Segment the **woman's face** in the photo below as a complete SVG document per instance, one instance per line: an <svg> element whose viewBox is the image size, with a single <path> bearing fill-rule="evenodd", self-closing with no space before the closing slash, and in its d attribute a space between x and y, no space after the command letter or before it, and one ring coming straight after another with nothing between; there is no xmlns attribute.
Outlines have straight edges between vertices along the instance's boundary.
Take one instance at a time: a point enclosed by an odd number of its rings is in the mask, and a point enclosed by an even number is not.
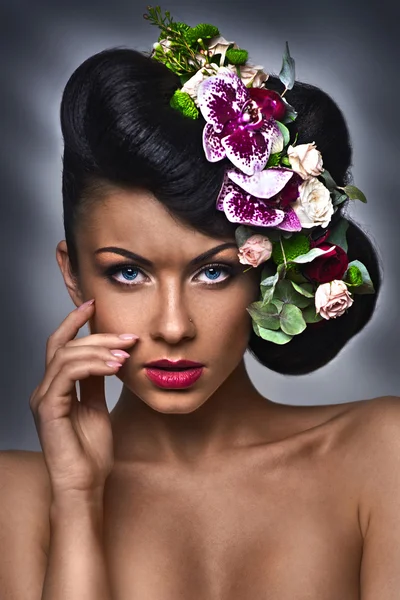
<svg viewBox="0 0 400 600"><path fill-rule="evenodd" d="M190 229L176 220L148 191L120 191L94 206L80 223L77 233L77 247L80 272L80 287L73 299L76 304L90 298L95 298L95 313L90 323L90 333L133 333L139 336L138 342L128 350L130 356L116 375L126 387L154 409L163 412L190 412L204 403L231 374L242 360L250 336L251 318L245 308L259 297L259 271L239 262L234 238L216 239ZM184 389L162 389L146 376L145 363L164 358L172 360L187 359L205 365L201 377L192 385ZM199 258L203 254L222 244L231 244L221 251ZM130 252L143 258L129 256Z"/></svg>

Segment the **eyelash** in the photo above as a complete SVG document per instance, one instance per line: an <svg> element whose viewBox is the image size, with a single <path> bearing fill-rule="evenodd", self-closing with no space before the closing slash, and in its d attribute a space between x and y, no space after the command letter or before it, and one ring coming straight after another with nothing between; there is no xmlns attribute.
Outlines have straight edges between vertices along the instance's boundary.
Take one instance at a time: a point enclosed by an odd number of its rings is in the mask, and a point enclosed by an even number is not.
<svg viewBox="0 0 400 600"><path fill-rule="evenodd" d="M131 263L125 264L120 264L114 265L108 268L105 273L105 277L110 281L117 284L126 287L132 287L140 284L137 283L123 283L112 276L126 269L132 269L139 272L144 273L138 266ZM213 263L205 266L196 273L196 276L207 270L211 268L216 268L220 270L224 271L228 273L228 277L227 277L221 281L217 281L216 283L206 283L205 286L217 286L218 284L222 284L231 279L235 276L237 271L233 265L224 264L218 263Z"/></svg>

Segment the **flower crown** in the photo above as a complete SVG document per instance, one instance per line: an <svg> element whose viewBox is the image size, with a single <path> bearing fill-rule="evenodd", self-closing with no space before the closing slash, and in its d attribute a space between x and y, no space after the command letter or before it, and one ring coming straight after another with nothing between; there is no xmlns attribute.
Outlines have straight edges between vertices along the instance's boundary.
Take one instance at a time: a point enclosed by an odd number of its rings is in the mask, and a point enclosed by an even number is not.
<svg viewBox="0 0 400 600"><path fill-rule="evenodd" d="M213 163L228 157L232 166L226 169L223 183L216 202L216 208L224 212L228 220L239 224L235 232L240 263L256 267L264 263L260 286L260 299L247 307L256 336L277 344L286 344L308 326L343 315L354 302L353 294L373 294L375 290L366 267L358 260L348 261L346 233L349 223L337 211L340 204L349 199L367 202L363 193L353 185L338 186L323 165L323 159L314 141L296 146L297 134L291 145L287 125L296 119L297 111L284 99L284 94L293 87L295 80L295 61L290 55L287 41L279 78L285 87L282 94L267 88L268 75L262 71L263 67L249 64L247 51L221 36L217 27L206 23L191 27L181 22L174 22L168 10L163 17L160 8L148 6L144 18L160 28L161 33L150 55L180 77L182 88L176 90L170 101L171 106L190 119L204 118L203 145L207 160ZM266 229L266 236L255 232L250 226Z"/></svg>

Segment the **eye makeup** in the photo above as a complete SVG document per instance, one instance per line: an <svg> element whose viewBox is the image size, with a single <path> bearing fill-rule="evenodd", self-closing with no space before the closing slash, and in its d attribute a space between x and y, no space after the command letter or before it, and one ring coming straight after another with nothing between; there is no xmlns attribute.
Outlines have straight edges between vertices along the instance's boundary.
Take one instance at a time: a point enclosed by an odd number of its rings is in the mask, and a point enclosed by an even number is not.
<svg viewBox="0 0 400 600"><path fill-rule="evenodd" d="M131 263L116 263L106 268L103 272L102 276L112 283L127 288L140 285L147 281L137 276L130 280L133 283L129 283L129 279L124 282L116 279L115 275L124 271L132 271L131 276L132 276L138 273L147 277L142 268L135 264ZM194 278L197 278L208 271L212 271L223 272L227 275L222 279L217 279L212 274L210 279L202 281L206 286L215 287L226 283L242 271L239 265L232 263L214 263L203 266L200 270L195 273Z"/></svg>

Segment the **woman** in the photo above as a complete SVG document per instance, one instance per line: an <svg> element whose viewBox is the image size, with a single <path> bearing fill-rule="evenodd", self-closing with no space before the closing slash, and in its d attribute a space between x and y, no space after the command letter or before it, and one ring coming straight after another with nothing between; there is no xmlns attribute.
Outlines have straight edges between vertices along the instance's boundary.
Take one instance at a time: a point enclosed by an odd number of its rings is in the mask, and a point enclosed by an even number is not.
<svg viewBox="0 0 400 600"><path fill-rule="evenodd" d="M247 233L238 245L237 226L216 204L229 159L209 161L202 143L204 119L188 119L169 103L182 81L166 64L131 49L110 49L90 57L75 71L66 85L61 106L61 122L64 139L63 192L65 239L57 245L57 260L69 293L76 307L49 338L46 354L46 374L29 399L43 452L24 463L2 453L3 474L20 471L30 481L30 507L22 510L26 523L11 532L2 518L3 539L24 539L25 554L21 549L8 564L1 562L0 585L14 597L26 597L27 579L19 577L23 563L33 600L180 598L200 599L285 598L325 600L334 599L393 600L400 590L397 506L400 490L395 436L399 410L394 397L325 406L303 407L277 404L261 395L250 382L242 359L247 347L266 368L289 375L309 373L327 364L371 319L380 285L379 263L370 241L356 225L348 220L346 264L358 259L368 272L375 293L358 295L341 311L333 304L317 311L301 333L290 334L288 324L281 319L281 342L262 339L266 316L255 311L267 262L280 265L277 246L258 264ZM315 87L297 81L284 95L298 113L295 124L288 124L292 145L315 143L336 186L347 186L351 154L347 128L341 112L329 96ZM319 227L313 242L320 260L301 270L292 262L293 280L304 291L324 273L343 267L343 255L322 239L328 228ZM109 415L104 394L104 376L114 374L123 382L121 396ZM259 259L273 230L253 227ZM10 484L2 505L12 507L18 490ZM282 79L269 76L267 88L282 93ZM75 339L80 327L89 322L91 335ZM289 250L284 237L278 248ZM341 217L347 199L335 213ZM79 380L80 403L74 388ZM321 260L325 253L335 261Z"/></svg>

